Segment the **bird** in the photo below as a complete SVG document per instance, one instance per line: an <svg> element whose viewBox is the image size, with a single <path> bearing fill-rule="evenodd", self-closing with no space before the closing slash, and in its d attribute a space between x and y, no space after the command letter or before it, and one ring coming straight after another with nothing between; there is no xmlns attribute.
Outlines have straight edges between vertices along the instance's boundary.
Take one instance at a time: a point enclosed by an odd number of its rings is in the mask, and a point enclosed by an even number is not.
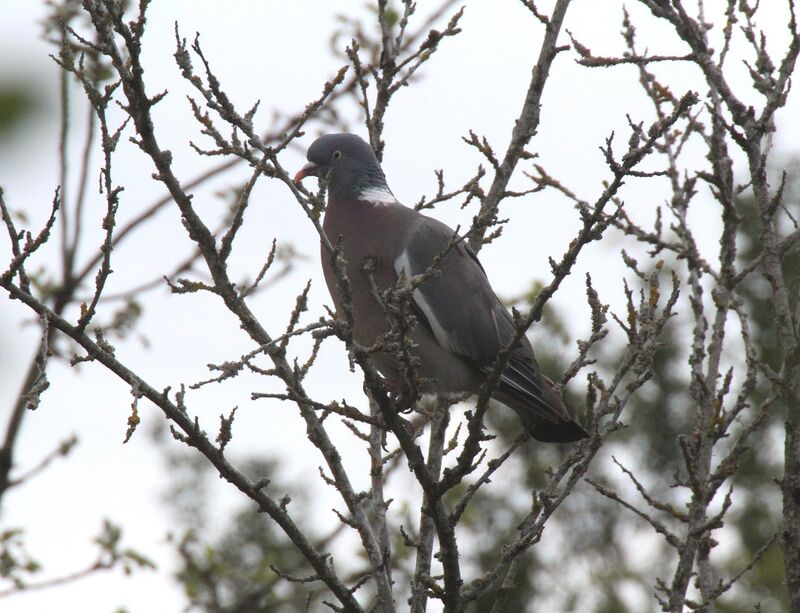
<svg viewBox="0 0 800 613"><path fill-rule="evenodd" d="M314 175L326 185L327 199L322 227L329 242L340 246L350 290L353 338L367 348L385 337L391 326L387 311L377 296L381 292L417 275L424 275L411 294L411 307L418 324L409 333L417 374L424 381L421 391L441 394L478 393L499 353L508 347L516 332L513 316L494 293L485 271L473 250L447 225L400 203L388 186L385 174L370 144L354 133L332 133L318 137L307 150L307 162L294 176L295 185ZM574 442L589 436L562 401L551 380L541 373L530 342L524 334L514 349L491 396L516 412L529 435L540 442ZM344 306L330 250L322 241L322 270L339 317ZM371 356L374 365L387 382L402 380L402 367L395 353L377 350ZM369 274L363 265L369 261Z"/></svg>

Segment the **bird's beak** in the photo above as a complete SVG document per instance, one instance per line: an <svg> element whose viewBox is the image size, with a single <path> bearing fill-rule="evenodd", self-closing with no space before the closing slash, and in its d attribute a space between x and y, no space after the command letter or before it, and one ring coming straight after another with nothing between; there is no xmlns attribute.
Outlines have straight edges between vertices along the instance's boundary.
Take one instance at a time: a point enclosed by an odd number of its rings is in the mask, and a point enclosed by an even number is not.
<svg viewBox="0 0 800 613"><path fill-rule="evenodd" d="M301 182L305 177L310 176L318 176L319 166L312 162L308 162L298 171L294 177L294 183L296 184Z"/></svg>

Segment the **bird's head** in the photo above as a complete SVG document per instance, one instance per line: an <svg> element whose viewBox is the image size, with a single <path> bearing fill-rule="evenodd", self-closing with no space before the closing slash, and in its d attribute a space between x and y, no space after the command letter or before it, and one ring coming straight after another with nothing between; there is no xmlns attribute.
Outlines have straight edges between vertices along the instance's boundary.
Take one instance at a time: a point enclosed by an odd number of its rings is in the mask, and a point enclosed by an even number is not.
<svg viewBox="0 0 800 613"><path fill-rule="evenodd" d="M370 145L357 135L346 133L324 135L315 140L309 148L307 154L308 163L301 168L294 177L295 184L310 176L315 176L327 182L329 196L336 199L349 198L357 199L368 190L382 189L388 191L385 176Z"/></svg>

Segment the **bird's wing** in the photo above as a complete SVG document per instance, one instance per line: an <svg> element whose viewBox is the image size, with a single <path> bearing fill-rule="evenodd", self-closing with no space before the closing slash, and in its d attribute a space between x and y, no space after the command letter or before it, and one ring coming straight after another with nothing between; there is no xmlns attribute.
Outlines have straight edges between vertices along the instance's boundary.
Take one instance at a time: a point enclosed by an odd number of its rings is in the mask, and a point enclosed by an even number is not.
<svg viewBox="0 0 800 613"><path fill-rule="evenodd" d="M441 347L469 362L484 373L488 373L497 354L511 342L515 333L513 318L494 293L483 269L474 253L449 227L431 218L419 216L410 230L394 265L397 273L412 276L426 273L437 257L441 258L435 266L438 270L420 284L413 292L414 308L422 322L432 333ZM570 419L557 396L544 382L528 340L524 338L515 350L502 374L497 391L518 410L524 408L532 418L551 423L558 424Z"/></svg>

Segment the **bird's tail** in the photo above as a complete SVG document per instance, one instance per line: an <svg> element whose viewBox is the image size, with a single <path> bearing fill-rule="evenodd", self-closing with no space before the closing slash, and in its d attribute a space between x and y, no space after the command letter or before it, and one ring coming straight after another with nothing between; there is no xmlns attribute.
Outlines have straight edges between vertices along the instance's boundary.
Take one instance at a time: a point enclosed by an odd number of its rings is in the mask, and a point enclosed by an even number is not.
<svg viewBox="0 0 800 613"><path fill-rule="evenodd" d="M540 386L541 400L534 400L527 398L525 404L521 403L519 398L507 394L501 389L495 393L494 397L514 410L520 418L524 427L534 439L543 442L554 442L558 443L578 441L589 437L585 429L571 417L572 413L566 406L554 389L552 381L546 377L542 377L544 385ZM546 420L539 417L544 412L536 408L547 409L547 413L551 415L555 412L559 415L557 420ZM532 403L539 406L530 406Z"/></svg>

